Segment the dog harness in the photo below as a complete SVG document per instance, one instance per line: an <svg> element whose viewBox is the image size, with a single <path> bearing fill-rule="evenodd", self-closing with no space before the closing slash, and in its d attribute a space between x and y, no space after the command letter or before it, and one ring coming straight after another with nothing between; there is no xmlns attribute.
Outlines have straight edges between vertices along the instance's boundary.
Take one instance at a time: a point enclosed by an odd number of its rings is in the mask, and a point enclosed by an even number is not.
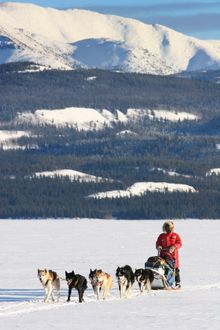
<svg viewBox="0 0 220 330"><path fill-rule="evenodd" d="M103 284L103 281L98 281L98 286L101 288ZM107 278L108 280L110 276L108 273L107 273L105 273L105 274Z"/></svg>

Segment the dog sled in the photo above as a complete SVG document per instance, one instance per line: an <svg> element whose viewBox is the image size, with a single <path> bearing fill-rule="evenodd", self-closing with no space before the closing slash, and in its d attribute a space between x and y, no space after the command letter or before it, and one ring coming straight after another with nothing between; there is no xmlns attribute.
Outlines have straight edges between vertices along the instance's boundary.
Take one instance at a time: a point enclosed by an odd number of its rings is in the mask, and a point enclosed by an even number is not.
<svg viewBox="0 0 220 330"><path fill-rule="evenodd" d="M163 288L167 290L170 290L175 288L173 286L175 282L175 269L174 265L171 260L166 260L158 256L154 256L149 258L148 259L145 264L145 269L151 270L154 276L153 285L153 287L155 282L157 283L156 287L159 288Z"/></svg>

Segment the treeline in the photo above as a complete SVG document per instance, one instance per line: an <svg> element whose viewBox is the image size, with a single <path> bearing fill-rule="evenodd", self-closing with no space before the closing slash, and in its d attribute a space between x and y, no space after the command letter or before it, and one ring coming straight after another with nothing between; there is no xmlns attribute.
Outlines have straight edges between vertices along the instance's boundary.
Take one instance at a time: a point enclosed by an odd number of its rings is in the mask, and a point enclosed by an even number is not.
<svg viewBox="0 0 220 330"><path fill-rule="evenodd" d="M22 180L14 179L0 180L1 187L0 196L0 218L42 218L49 217L54 218L65 217L72 218L76 217L132 219L154 219L170 217L173 218L220 218L220 185L219 181L215 189L210 189L212 185L208 185L204 190L204 186L199 193L147 193L139 197L112 199L93 199L87 197L89 194L103 190L121 188L121 184L113 183L85 183L71 182L67 179L53 179L46 178L42 179L30 179Z"/></svg>
<svg viewBox="0 0 220 330"><path fill-rule="evenodd" d="M107 128L101 131L79 132L70 128L59 129L46 126L28 129L32 131L32 137L25 137L19 140L19 144L38 146L33 149L0 151L0 218L78 217L133 218L185 217L206 217L215 218L220 217L219 208L220 180L218 176L205 176L208 170L215 167L219 167L220 161L219 150L215 147L219 140L219 136L206 136L190 135L186 133L178 134L172 131L174 124L164 123L166 124L156 123L157 129L156 133L149 130L144 131L141 125L136 128L138 134L134 136L118 136L117 133L124 128L119 125L111 129ZM141 197L128 199L98 200L87 198L88 195L103 191L125 189L134 183L143 181L166 182L192 185L199 192L195 194L177 193L148 193ZM92 183L72 182L67 178L60 179L34 178L35 172L52 171L59 169L71 169L109 179L108 181ZM170 170L175 171L181 175L175 176L168 175ZM162 131L165 126L167 131Z"/></svg>
<svg viewBox="0 0 220 330"><path fill-rule="evenodd" d="M17 151L5 151L0 152L0 178L11 177L22 178L34 175L36 172L51 171L62 169L70 169L115 180L127 184L139 181L154 181L183 182L189 184L193 178L204 178L207 172L212 168L219 167L220 157L217 152L212 158L212 152L206 157L201 156L197 159L191 159L189 158L183 159L167 154L163 156L158 153L157 155L147 154L132 153L128 154L116 150L115 154L111 151L97 155L90 153L87 155L79 155L61 152L59 148L49 148L48 152L40 153L39 150ZM167 173L171 171L179 172L179 176L171 176Z"/></svg>
<svg viewBox="0 0 220 330"><path fill-rule="evenodd" d="M173 75L177 77L182 77L182 78L198 80L208 81L217 84L215 83L219 83L220 71L220 70L211 70L205 71L207 70L201 70L203 71L198 71L184 72Z"/></svg>
<svg viewBox="0 0 220 330"><path fill-rule="evenodd" d="M10 130L24 130L30 132L30 136L21 138L14 142L24 147L24 150L3 150L3 143L0 147L0 218L81 217L143 219L171 217L220 218L220 178L216 176L206 176L207 171L220 166L220 138L219 134L220 122L220 100L219 85L203 82L171 77L164 77L130 73L122 73L98 70L59 71L55 70L32 73L17 73L30 67L30 63L0 65L0 107L1 129ZM71 127L58 128L47 125L35 127L27 123L17 123L12 120L18 111L33 111L40 108L47 109L70 107L75 106L106 108L114 112L118 109L125 112L128 107L176 110L196 113L202 116L202 120L191 122L179 122L175 123L144 118L132 122L115 124L102 130L81 131ZM140 197L120 199L105 199L99 200L88 198L90 194L110 190L125 189L134 183L143 181L166 182L192 185L199 193L147 193ZM44 178L38 179L33 176L37 172L58 170L59 169L70 169L109 179L102 182L72 182L67 178ZM131 130L132 134L120 134L124 130ZM169 170L180 174L175 176L169 175Z"/></svg>
<svg viewBox="0 0 220 330"><path fill-rule="evenodd" d="M29 111L33 111L37 109L56 109L74 106L82 107L105 108L112 110L119 109L123 111L131 107L136 108L163 109L183 111L198 113L207 118L211 116L218 115L220 110L220 99L219 86L208 82L191 80L167 76L157 76L144 74L128 73L123 73L101 70L85 70L65 71L53 70L31 73L17 73L25 68L25 63L0 65L0 109L1 119L9 120L13 118L17 112ZM96 77L90 81L88 77Z"/></svg>
<svg viewBox="0 0 220 330"><path fill-rule="evenodd" d="M148 156L159 157L162 159L171 157L181 160L187 160L206 159L206 163L210 156L212 162L217 158L219 162L219 152L216 148L216 144L220 144L220 138L218 135L194 134L191 131L194 124L185 123L179 124L155 122L149 120L131 125L120 124L110 128L107 127L100 131L79 131L69 128L58 129L47 125L40 127L34 127L26 125L3 125L4 129L14 129L25 130L32 133L30 136L20 138L18 142L22 146L27 149L26 154L36 154L59 155L61 156L70 155L83 158L86 157L109 157L113 158L122 156L143 157ZM120 132L125 129L131 130L134 134L120 135ZM37 146L37 148L32 149L31 146Z"/></svg>

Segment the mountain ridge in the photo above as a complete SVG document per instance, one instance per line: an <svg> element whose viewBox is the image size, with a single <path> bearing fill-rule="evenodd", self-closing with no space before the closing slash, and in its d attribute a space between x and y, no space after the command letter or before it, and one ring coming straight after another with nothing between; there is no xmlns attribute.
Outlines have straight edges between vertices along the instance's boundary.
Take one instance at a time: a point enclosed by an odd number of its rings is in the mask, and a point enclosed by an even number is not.
<svg viewBox="0 0 220 330"><path fill-rule="evenodd" d="M3 42L0 38L0 64L15 61L32 61L52 68L71 69L80 67L89 68L115 69L123 71L148 73L165 75L185 71L191 71L203 69L220 69L220 41L206 41L187 36L163 26L146 24L137 20L110 15L106 15L86 10L76 9L60 10L52 8L46 8L31 4L12 3L8 2L0 4L0 37L7 37L14 44L14 50L1 47Z"/></svg>

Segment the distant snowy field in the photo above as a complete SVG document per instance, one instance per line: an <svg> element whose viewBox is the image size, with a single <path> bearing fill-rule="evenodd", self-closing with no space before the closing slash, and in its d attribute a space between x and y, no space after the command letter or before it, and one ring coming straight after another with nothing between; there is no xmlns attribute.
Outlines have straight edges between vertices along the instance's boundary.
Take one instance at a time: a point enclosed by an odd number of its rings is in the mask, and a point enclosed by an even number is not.
<svg viewBox="0 0 220 330"><path fill-rule="evenodd" d="M153 120L176 122L189 121L195 121L200 118L196 115L185 112L177 112L162 110L136 109L127 109L126 113L116 110L114 114L106 109L98 110L100 109L71 107L70 108L51 110L44 110L46 109L36 110L34 113L28 112L19 113L14 123L30 123L34 125L49 125L59 127L74 127L80 130L99 130L105 128L106 126L110 127L114 124L122 123L126 124L132 122L137 122L146 118Z"/></svg>
<svg viewBox="0 0 220 330"><path fill-rule="evenodd" d="M140 295L135 284L131 298L120 300L116 281L114 274L117 265L129 264L134 268L142 267L147 258L155 254L155 241L161 230L163 221L126 221L77 219L77 220L1 221L1 258L0 277L1 281L0 296L0 329L20 329L24 330L37 329L57 329L104 330L165 329L220 329L219 299L220 295L220 266L219 259L220 249L219 242L220 220L175 220L176 231L181 234L183 241L183 247L180 251L181 264L182 290L174 292L157 291L147 294ZM64 270L73 270L88 277L89 269L100 268L113 275L114 281L114 286L108 301L96 301L90 286L86 293L85 303L77 304L76 292L73 292L72 303L66 303L67 293L67 286L65 282L61 282L62 292L60 303L43 304L43 291L37 276L37 268L47 267L57 271L60 276L64 278Z"/></svg>
<svg viewBox="0 0 220 330"><path fill-rule="evenodd" d="M124 190L117 190L102 192L90 195L89 197L92 198L102 199L103 198L124 198L136 196L140 196L144 195L147 191L154 192L167 192L165 191L172 192L193 192L193 193L197 192L193 187L188 185L163 182L138 182Z"/></svg>
<svg viewBox="0 0 220 330"><path fill-rule="evenodd" d="M34 173L36 174L34 176L38 178L47 177L53 178L60 177L58 178L64 177L68 177L70 181L89 182L100 182L109 180L101 177L94 176L86 173L85 173L69 169L60 169L62 170L47 171Z"/></svg>

